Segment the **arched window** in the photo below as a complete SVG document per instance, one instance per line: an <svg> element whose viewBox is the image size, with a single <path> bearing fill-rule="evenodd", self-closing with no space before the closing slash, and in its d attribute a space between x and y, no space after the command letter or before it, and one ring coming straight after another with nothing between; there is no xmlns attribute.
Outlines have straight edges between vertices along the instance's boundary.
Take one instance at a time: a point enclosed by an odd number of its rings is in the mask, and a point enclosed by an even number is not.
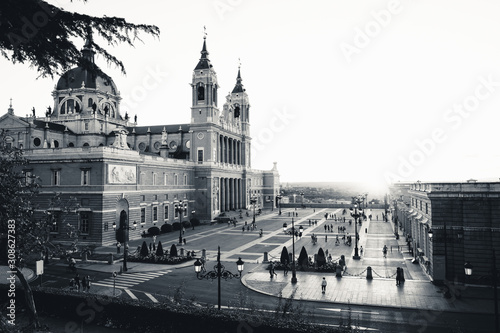
<svg viewBox="0 0 500 333"><path fill-rule="evenodd" d="M205 89L202 84L200 84L197 89L198 100L204 100L205 98Z"/></svg>
<svg viewBox="0 0 500 333"><path fill-rule="evenodd" d="M89 98L88 101L88 107L92 107L93 103L93 99L91 98Z"/></svg>
<svg viewBox="0 0 500 333"><path fill-rule="evenodd" d="M217 106L217 85L214 85L213 90L213 95L212 93L213 99L215 106Z"/></svg>

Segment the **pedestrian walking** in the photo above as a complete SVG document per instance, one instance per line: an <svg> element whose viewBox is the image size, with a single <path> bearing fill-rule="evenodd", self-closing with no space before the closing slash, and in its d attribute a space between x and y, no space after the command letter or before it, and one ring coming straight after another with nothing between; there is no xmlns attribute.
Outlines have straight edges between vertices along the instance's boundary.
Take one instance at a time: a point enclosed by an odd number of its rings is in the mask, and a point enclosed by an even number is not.
<svg viewBox="0 0 500 333"><path fill-rule="evenodd" d="M87 280L86 276L83 276L82 281L82 291L85 292L87 287Z"/></svg>
<svg viewBox="0 0 500 333"><path fill-rule="evenodd" d="M387 247L388 246L384 245L383 250L383 257L386 258L387 254Z"/></svg>
<svg viewBox="0 0 500 333"><path fill-rule="evenodd" d="M284 276L287 276L289 270L289 266L288 263L285 263L284 268Z"/></svg>
<svg viewBox="0 0 500 333"><path fill-rule="evenodd" d="M323 279L321 283L321 287L323 295L326 291L327 282L324 276Z"/></svg>
<svg viewBox="0 0 500 333"><path fill-rule="evenodd" d="M116 246L117 248L117 254L120 254L120 251L121 243L117 242Z"/></svg>
<svg viewBox="0 0 500 333"><path fill-rule="evenodd" d="M75 286L78 292L80 289L80 279L79 274L76 274L74 279L75 283Z"/></svg>
<svg viewBox="0 0 500 333"><path fill-rule="evenodd" d="M186 244L186 238L183 238L183 242L185 246Z"/></svg>
<svg viewBox="0 0 500 333"><path fill-rule="evenodd" d="M91 284L91 280L89 275L87 275L86 282L86 287L88 293L90 290Z"/></svg>
<svg viewBox="0 0 500 333"><path fill-rule="evenodd" d="M363 255L363 245L362 247L361 245L360 250L361 255Z"/></svg>

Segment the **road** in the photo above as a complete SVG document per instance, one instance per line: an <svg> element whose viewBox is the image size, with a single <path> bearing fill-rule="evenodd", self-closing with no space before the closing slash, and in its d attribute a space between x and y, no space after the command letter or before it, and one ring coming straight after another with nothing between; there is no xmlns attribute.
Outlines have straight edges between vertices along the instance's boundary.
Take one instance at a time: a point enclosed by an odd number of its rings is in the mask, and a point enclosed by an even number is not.
<svg viewBox="0 0 500 333"><path fill-rule="evenodd" d="M450 331L458 325L464 331L477 331L478 324L491 321L490 316L474 314L459 314L447 312L434 312L359 305L336 304L321 302L296 300L294 304L300 313L308 317L310 321L326 325L338 326L341 321L347 322L350 315L354 325L375 332L439 332ZM217 247L221 243L222 259L225 268L236 273L235 261L239 255L246 261L245 271L262 268L257 262L264 252L275 253L285 245L291 253L291 238L283 232L282 225L284 221L291 222L287 211L283 211L282 217L276 214L265 216L257 220L258 227L256 231L241 231L242 222L238 227L229 227L225 225L198 228L194 231L188 229L185 236L188 240L187 250L207 249L209 261L206 266L209 271L216 262L215 257ZM184 298L200 304L217 304L217 281L197 279L192 266L177 268L162 265L157 272L146 273L130 271L119 278L123 280L121 297L134 298L160 303L164 298L172 298L176 292L182 294ZM278 298L258 293L248 289L237 278L221 281L222 306L226 307L256 308L262 311L274 311L278 305ZM329 249L333 257L339 257L344 253L348 258L353 248L342 244L338 246L334 245L334 236L337 232L337 226L330 232L321 227L308 224L310 220L323 218L325 210L298 210L299 215L294 221L305 228L305 236L295 242L296 252L303 246L313 249L308 234L332 235L330 244L325 240L323 246ZM48 278L44 285L56 287L66 287L68 281L73 275L67 272L65 268L60 266L47 266L46 271ZM112 280L109 273L89 272L79 269L80 276L90 274L97 285L108 285ZM158 237L166 245L175 242L178 235L169 234ZM376 238L367 237L366 241L375 244L364 248L379 247L384 242ZM346 232L354 235L354 227L345 222ZM264 237L260 238L257 231L262 227L265 231ZM328 213L340 214L340 210L329 210ZM375 233L374 237L381 237Z"/></svg>

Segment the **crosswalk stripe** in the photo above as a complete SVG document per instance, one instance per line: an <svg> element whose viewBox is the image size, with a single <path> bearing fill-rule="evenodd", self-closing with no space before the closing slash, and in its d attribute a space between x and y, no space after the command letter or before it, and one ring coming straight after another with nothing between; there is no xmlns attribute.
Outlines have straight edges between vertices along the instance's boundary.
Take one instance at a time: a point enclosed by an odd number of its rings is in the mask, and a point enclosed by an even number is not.
<svg viewBox="0 0 500 333"><path fill-rule="evenodd" d="M112 284L110 285L97 282L95 282L91 285L106 287L111 287L112 289L113 285ZM122 286L116 285L116 288L123 289L125 289L129 287L127 286Z"/></svg>
<svg viewBox="0 0 500 333"><path fill-rule="evenodd" d="M132 299L137 300L139 299L128 289L123 289Z"/></svg>
<svg viewBox="0 0 500 333"><path fill-rule="evenodd" d="M152 295L148 293L144 292L144 293L147 297L151 299L151 301L155 302L153 303L158 303L159 301Z"/></svg>

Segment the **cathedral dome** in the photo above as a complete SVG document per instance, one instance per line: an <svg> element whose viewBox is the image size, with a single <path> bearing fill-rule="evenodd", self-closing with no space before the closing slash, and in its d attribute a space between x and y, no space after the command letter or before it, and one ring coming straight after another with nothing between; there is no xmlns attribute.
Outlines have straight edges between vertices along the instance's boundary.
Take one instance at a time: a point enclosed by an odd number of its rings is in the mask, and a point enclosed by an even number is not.
<svg viewBox="0 0 500 333"><path fill-rule="evenodd" d="M116 86L111 78L107 78L91 73L87 70L81 67L78 67L71 69L62 75L57 84L56 90L77 89L84 88L82 87L88 88L97 89L102 92L106 93L107 92L111 94L116 95L118 90Z"/></svg>

